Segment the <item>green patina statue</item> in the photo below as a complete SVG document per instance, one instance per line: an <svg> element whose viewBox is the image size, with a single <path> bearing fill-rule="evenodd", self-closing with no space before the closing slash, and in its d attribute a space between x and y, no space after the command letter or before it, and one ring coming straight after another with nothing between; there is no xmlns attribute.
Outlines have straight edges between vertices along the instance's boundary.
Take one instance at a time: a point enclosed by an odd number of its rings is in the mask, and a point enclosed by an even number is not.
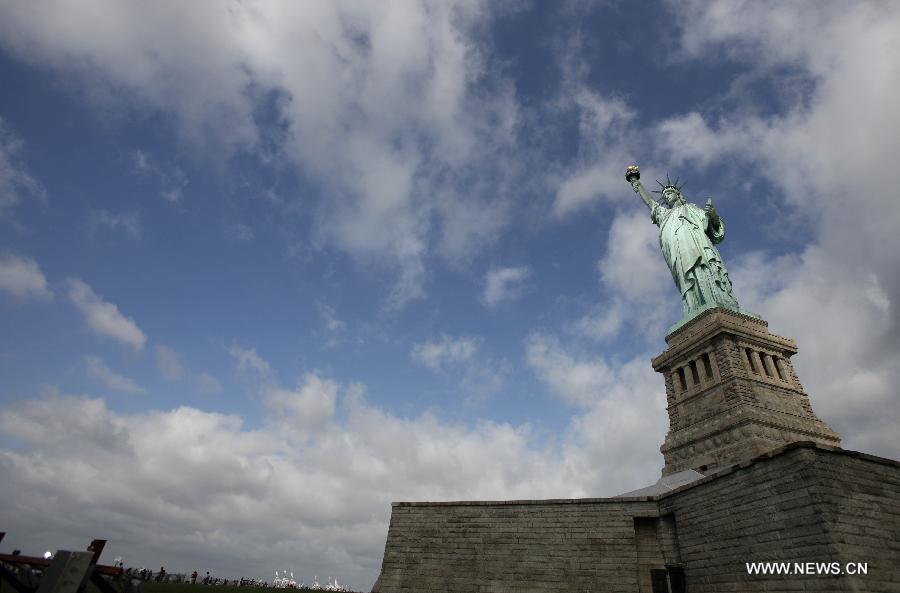
<svg viewBox="0 0 900 593"><path fill-rule="evenodd" d="M704 209L686 201L679 185L668 180L660 189L664 204L657 203L640 183L640 173L636 164L626 168L626 178L650 209L651 221L659 227L659 240L661 249L674 281L681 295L684 315L680 321L668 329L670 333L703 311L712 308L721 307L756 317L757 316L741 308L733 294L731 282L724 264L715 245L723 241L725 226L709 198Z"/></svg>

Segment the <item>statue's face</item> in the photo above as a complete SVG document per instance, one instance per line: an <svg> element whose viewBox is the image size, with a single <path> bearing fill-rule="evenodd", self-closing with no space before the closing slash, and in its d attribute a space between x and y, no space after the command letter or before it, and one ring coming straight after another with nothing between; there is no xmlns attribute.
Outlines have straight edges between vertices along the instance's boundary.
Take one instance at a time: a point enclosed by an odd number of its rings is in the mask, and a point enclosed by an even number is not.
<svg viewBox="0 0 900 593"><path fill-rule="evenodd" d="M677 190L672 188L668 188L663 191L663 196L665 200L669 206L673 206L679 203L681 198L681 193Z"/></svg>

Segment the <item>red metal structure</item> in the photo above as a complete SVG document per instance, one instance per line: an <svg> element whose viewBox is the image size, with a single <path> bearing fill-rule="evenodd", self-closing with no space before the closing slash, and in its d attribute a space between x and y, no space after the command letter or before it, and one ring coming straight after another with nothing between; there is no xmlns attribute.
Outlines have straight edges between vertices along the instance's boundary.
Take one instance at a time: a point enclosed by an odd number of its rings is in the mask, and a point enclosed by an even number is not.
<svg viewBox="0 0 900 593"><path fill-rule="evenodd" d="M25 556L17 554L0 554L0 578L8 583L18 593L35 593L38 587L21 581L13 569L17 567L30 567L44 570L48 568L53 560L40 557ZM108 581L106 577L118 577L123 574L123 569L119 567L97 564L107 540L94 539L86 550L94 553L87 577L78 590L78 593L84 593L88 580L96 586L101 593L119 593ZM3 539L6 532L0 532L0 543Z"/></svg>

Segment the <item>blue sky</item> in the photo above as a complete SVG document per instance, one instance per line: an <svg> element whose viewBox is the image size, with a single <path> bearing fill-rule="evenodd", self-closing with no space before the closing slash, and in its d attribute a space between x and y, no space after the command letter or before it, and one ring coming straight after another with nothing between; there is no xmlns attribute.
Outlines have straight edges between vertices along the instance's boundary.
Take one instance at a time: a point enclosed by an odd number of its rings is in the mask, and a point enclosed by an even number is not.
<svg viewBox="0 0 900 593"><path fill-rule="evenodd" d="M2 520L15 547L78 546L96 536L110 539L110 554L150 566L272 578L271 570L292 569L299 580L334 573L362 589L375 582L392 500L605 496L642 486L658 478L666 421L662 382L648 365L681 310L646 210L622 177L627 163L639 162L647 180L680 175L693 202L712 196L728 228L722 251L741 304L768 319L772 331L798 339L796 366L818 414L843 434L845 447L898 458L900 208L897 199L900 116L892 103L900 79L899 12L892 4L824 2L549 3L501 2L118 4L97 2L0 3L0 454Z"/></svg>

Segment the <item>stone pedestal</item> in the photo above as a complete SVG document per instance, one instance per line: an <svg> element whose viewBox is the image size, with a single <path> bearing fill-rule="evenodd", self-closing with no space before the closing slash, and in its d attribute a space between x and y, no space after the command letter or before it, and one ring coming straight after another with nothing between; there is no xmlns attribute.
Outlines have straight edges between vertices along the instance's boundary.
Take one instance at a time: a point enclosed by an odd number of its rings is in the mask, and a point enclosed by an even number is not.
<svg viewBox="0 0 900 593"><path fill-rule="evenodd" d="M765 320L718 308L705 311L667 336L668 349L652 360L653 368L665 377L670 430L661 449L665 462L663 476L689 469L706 473L718 467L732 465L793 442L810 441L829 446L840 446L840 436L816 416L789 359L797 352L796 341L769 333Z"/></svg>

